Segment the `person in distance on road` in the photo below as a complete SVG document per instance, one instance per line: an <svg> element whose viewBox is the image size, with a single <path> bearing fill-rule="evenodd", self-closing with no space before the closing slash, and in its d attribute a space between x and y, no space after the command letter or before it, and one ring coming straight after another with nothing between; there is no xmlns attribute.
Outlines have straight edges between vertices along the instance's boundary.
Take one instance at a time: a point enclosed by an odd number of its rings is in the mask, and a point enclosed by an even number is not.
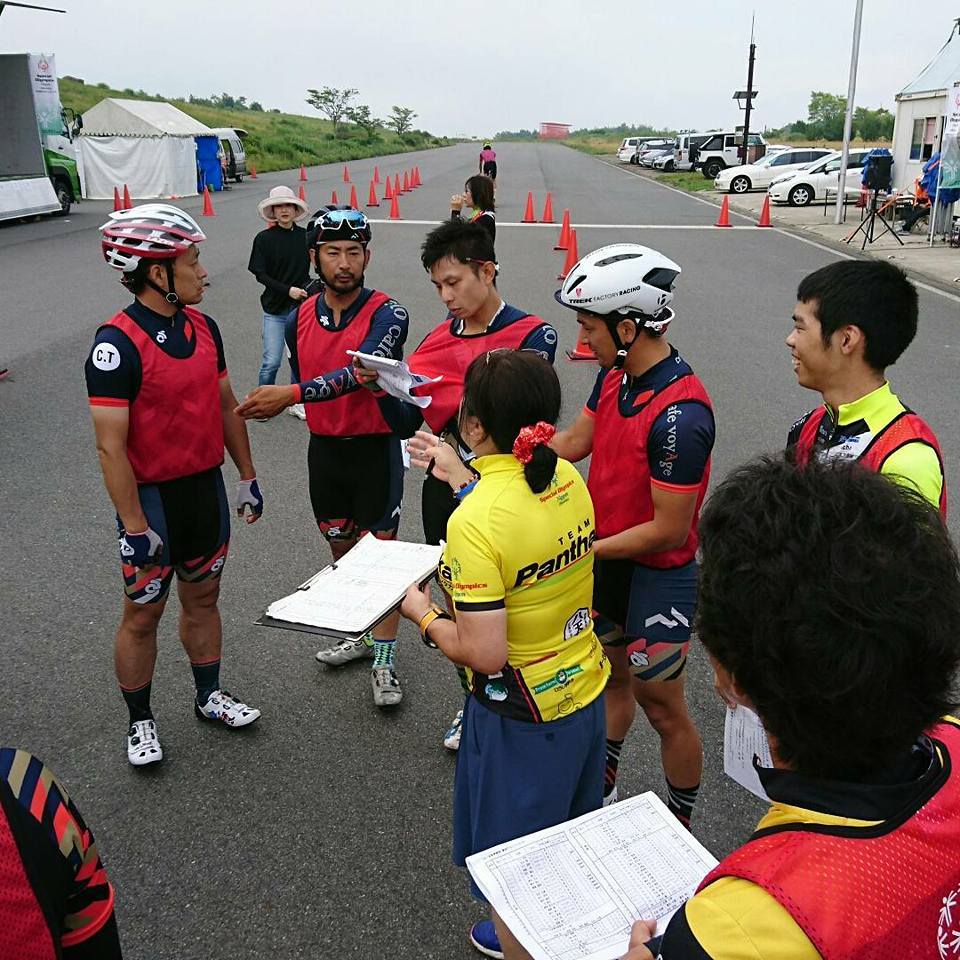
<svg viewBox="0 0 960 960"><path fill-rule="evenodd" d="M892 391L884 371L899 358L917 333L918 301L916 289L899 268L882 260L835 262L808 275L799 285L791 332L786 339L799 385L821 393L823 404L794 423L786 443L802 465L812 458L853 460L896 481L914 486L946 516L947 496L943 460L937 438L926 422L906 407Z"/></svg>
<svg viewBox="0 0 960 960"><path fill-rule="evenodd" d="M936 958L954 956L960 933L960 720L945 715L957 701L955 683L960 656L960 573L956 551L935 509L916 489L891 483L847 461L813 461L803 469L787 458L755 461L733 472L712 494L701 519L701 586L696 628L713 666L717 690L730 705L751 707L764 722L774 767L756 769L772 803L752 837L726 857L671 920L659 948L661 960L803 960L830 958ZM649 923L640 923L624 960L651 960Z"/></svg>
<svg viewBox="0 0 960 960"><path fill-rule="evenodd" d="M269 225L255 236L247 268L264 288L260 298L263 311L263 358L258 379L258 385L274 384L283 358L285 325L288 315L307 295L306 287L309 280L309 266L305 229L296 222L307 215L307 206L288 186L278 186L271 189L269 196L258 204L259 214ZM304 420L305 413L301 403L289 407L290 413Z"/></svg>
<svg viewBox="0 0 960 960"><path fill-rule="evenodd" d="M465 182L463 194L451 196L451 220L460 220L462 216L462 209L465 205L470 211L468 222L480 224L490 235L491 242L495 244L496 232L495 199L492 180L484 175L474 175Z"/></svg>
<svg viewBox="0 0 960 960"><path fill-rule="evenodd" d="M385 395L377 386L377 372L358 368L357 379L375 392L384 417L400 437L412 437L425 420L435 436L441 436L453 443L466 461L473 455L459 436L457 419L466 371L475 356L497 349L530 350L553 362L557 343L556 330L541 318L505 303L496 287L497 268L493 244L487 231L478 225L452 221L434 228L423 242L421 261L447 310L447 318L429 333L409 358L411 370L441 381L420 388L433 399L425 409ZM449 485L427 473L422 486L422 521L426 543L438 544L446 538L447 521L459 503ZM450 750L458 749L462 714L459 710L443 739ZM435 437L425 432L410 442L411 448L435 443Z"/></svg>
<svg viewBox="0 0 960 960"><path fill-rule="evenodd" d="M559 303L577 312L577 321L601 367L590 399L571 427L555 436L551 446L564 458L576 462L592 454L588 482L597 517L594 606L598 633L611 660L612 674L607 693L607 755L605 803L617 799L616 779L621 749L639 703L660 738L669 809L688 827L703 771L700 737L686 707L684 675L697 596L697 519L709 480L715 425L710 399L701 381L664 335L674 315L670 307L679 266L657 251L635 244L616 244L593 251L574 266L555 295Z"/></svg>
<svg viewBox="0 0 960 960"><path fill-rule="evenodd" d="M550 362L528 351L492 350L476 356L467 369L456 433L476 457L467 466L453 445L433 436L431 445L415 455L419 465L435 464L434 474L463 500L447 524L447 543L437 576L455 604L456 621L430 601L429 591L411 586L402 605L403 616L417 624L425 641L467 671L470 693L466 701L454 791L454 862L463 867L468 856L516 837L566 821L601 806L604 755L603 691L610 669L591 620L593 509L585 483L573 465L559 460L548 445L560 408L560 384ZM471 943L486 956L518 957L516 941L496 916L471 928ZM471 884L473 895L483 900L479 887Z"/></svg>
<svg viewBox="0 0 960 960"><path fill-rule="evenodd" d="M102 863L94 838L60 780L40 760L23 750L0 748L0 891L0 957L11 960L121 960L121 949L114 909L114 891Z"/></svg>
<svg viewBox="0 0 960 960"><path fill-rule="evenodd" d="M125 598L115 644L116 675L129 711L128 762L138 767L161 761L163 753L150 703L151 684L157 653L157 630L175 573L181 606L180 639L190 659L196 686L195 714L201 719L240 729L259 719L261 713L220 688L222 632L217 600L230 537L229 507L221 473L225 446L240 474L234 503L237 514L253 524L264 510L244 421L234 413L235 401L217 323L193 307L202 300L205 274L196 245L206 238L193 218L176 207L157 203L113 213L101 229L103 255L108 265L122 273L121 282L135 300L98 329L84 368L99 458L107 491L116 510Z"/></svg>
<svg viewBox="0 0 960 960"><path fill-rule="evenodd" d="M395 539L399 524L403 481L402 448L372 394L360 388L348 350L400 360L410 321L407 309L384 293L364 287L364 273L370 261L371 228L365 214L349 207L329 205L319 212L310 228L316 267L323 281L323 290L303 301L287 320L286 341L296 382L290 386L259 386L236 410L242 417L272 417L293 403L304 402L309 430L308 467L310 496L315 519L335 561L347 553L367 531L383 539ZM355 641L341 640L316 652L317 660L336 667L356 659L373 656L371 679L374 703L381 707L395 706L402 700L402 689L394 667L399 613L394 613L375 627L371 635Z"/></svg>
<svg viewBox="0 0 960 960"><path fill-rule="evenodd" d="M497 168L496 153L493 149L491 144L488 140L484 144L479 156L479 173L488 177L495 183L497 178Z"/></svg>

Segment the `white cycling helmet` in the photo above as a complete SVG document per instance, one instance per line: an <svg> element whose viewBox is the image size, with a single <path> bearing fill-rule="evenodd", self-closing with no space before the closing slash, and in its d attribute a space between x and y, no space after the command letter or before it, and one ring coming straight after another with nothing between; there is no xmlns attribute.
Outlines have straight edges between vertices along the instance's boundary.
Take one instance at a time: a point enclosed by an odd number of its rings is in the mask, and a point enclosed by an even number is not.
<svg viewBox="0 0 960 960"><path fill-rule="evenodd" d="M102 235L101 244L105 261L112 267L125 273L133 272L143 258L172 260L188 250L190 246L207 238L191 215L171 205L162 203L148 203L126 210L112 213L109 220L99 228Z"/></svg>

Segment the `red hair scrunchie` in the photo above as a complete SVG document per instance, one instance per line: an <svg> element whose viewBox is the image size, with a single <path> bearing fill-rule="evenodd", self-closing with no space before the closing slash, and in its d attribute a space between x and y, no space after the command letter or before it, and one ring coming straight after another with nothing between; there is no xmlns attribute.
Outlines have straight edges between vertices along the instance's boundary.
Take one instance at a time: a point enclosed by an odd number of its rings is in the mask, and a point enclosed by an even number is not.
<svg viewBox="0 0 960 960"><path fill-rule="evenodd" d="M541 421L534 426L525 426L519 432L512 449L513 455L524 465L528 464L532 459L535 447L542 445L547 445L556 433L556 428L547 422Z"/></svg>

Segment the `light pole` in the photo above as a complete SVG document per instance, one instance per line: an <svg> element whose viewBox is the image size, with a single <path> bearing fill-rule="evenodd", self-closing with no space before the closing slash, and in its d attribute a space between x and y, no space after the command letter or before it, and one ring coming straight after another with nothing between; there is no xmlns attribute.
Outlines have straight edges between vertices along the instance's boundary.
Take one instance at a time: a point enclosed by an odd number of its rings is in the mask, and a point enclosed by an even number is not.
<svg viewBox="0 0 960 960"><path fill-rule="evenodd" d="M839 172L835 216L835 224L842 223L843 206L845 198L845 180L849 156L849 145L851 136L857 73L863 4L863 0L857 0L854 25L850 70L845 116L841 163Z"/></svg>

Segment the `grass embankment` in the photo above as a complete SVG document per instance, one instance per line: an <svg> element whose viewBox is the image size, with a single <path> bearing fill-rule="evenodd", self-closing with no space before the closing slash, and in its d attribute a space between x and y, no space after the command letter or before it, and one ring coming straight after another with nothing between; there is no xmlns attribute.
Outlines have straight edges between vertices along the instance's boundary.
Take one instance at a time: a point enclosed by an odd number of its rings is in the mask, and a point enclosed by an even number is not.
<svg viewBox="0 0 960 960"><path fill-rule="evenodd" d="M340 136L334 135L332 122L313 117L267 111L221 109L127 90L122 91L60 78L59 86L62 105L82 113L107 97L168 102L207 126L240 128L249 132L245 144L248 165L254 163L259 172L294 168L302 163L309 165L347 161L372 156L385 155L448 145L451 141L420 131L412 131L400 137L393 131L383 130L371 141L353 125L343 123Z"/></svg>

